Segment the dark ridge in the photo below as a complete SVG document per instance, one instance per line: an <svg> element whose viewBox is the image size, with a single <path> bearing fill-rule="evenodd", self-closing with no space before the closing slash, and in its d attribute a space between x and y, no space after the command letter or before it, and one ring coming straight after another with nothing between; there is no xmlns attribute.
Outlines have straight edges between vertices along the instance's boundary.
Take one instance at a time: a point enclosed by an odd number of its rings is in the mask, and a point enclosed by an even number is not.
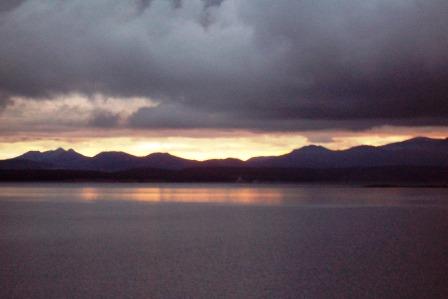
<svg viewBox="0 0 448 299"><path fill-rule="evenodd" d="M331 150L321 146L311 145L294 150L287 154L277 156L255 157L245 161L233 158L198 161L180 158L167 153L153 153L143 157L138 157L122 152L102 152L93 157L83 156L72 149L66 150L59 148L55 150L43 152L33 151L28 152L16 158L0 161L0 169L45 169L82 170L112 172L141 168L176 170L199 167L201 168L216 167L230 168L234 167L249 168L299 168L320 169L343 168L366 168L391 166L436 167L448 167L448 139L434 139L423 137L417 137L412 139L381 146L358 146L343 150Z"/></svg>

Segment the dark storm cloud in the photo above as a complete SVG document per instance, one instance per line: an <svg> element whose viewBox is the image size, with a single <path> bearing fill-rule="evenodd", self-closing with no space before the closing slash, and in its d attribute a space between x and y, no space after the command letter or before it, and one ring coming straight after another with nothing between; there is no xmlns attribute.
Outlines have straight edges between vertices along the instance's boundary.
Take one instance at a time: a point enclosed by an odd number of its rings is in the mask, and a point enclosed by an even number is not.
<svg viewBox="0 0 448 299"><path fill-rule="evenodd" d="M111 113L110 111L98 110L93 113L91 118L89 124L94 127L111 128L115 127L119 124L120 119L119 115L115 113Z"/></svg>
<svg viewBox="0 0 448 299"><path fill-rule="evenodd" d="M17 8L20 4L24 2L26 0L3 0L1 1L0 2L0 13L9 11L10 10Z"/></svg>
<svg viewBox="0 0 448 299"><path fill-rule="evenodd" d="M448 2L444 0L378 0L366 1L344 0L299 1L287 0L194 0L186 1L140 0L123 2L102 0L94 1L12 1L0 9L0 89L4 100L14 96L45 98L71 93L90 95L98 93L115 97L146 97L160 102L158 107L142 108L129 118L130 126L154 128L238 128L262 130L304 130L334 128L364 129L381 125L419 126L434 125L447 126L448 120ZM117 124L100 118L99 123L108 126Z"/></svg>

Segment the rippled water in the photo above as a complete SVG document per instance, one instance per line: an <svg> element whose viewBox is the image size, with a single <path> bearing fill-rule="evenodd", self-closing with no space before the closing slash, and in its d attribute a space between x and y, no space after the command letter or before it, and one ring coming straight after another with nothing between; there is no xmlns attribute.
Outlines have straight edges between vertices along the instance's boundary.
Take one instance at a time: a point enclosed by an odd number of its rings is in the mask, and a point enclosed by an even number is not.
<svg viewBox="0 0 448 299"><path fill-rule="evenodd" d="M100 184L75 184L71 183L51 184L0 184L0 200L55 202L97 202L118 201L164 203L199 203L222 204L252 205L293 206L384 206L421 205L438 205L443 206L448 204L448 188L366 188L355 186L325 185L251 184L115 184L108 183Z"/></svg>
<svg viewBox="0 0 448 299"><path fill-rule="evenodd" d="M448 246L448 190L425 188L364 188L341 186L310 185L142 184L2 184L0 190L0 298L447 298Z"/></svg>

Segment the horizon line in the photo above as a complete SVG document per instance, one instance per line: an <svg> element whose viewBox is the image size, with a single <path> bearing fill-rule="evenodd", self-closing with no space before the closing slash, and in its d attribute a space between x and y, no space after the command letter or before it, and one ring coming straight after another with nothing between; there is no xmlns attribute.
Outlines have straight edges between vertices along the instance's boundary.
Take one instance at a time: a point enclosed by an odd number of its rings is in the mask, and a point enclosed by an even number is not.
<svg viewBox="0 0 448 299"><path fill-rule="evenodd" d="M65 148L61 146L54 149L47 150L43 151L37 150L30 150L17 155L13 157L4 159L0 159L0 161L15 159L27 153L34 152L43 153L50 152L54 152L60 150L67 152L72 151L78 154L88 158L93 158L103 153L121 153L138 158L142 158L147 157L151 155L158 154L163 154L168 155L186 160L195 161L223 160L231 159L243 161L247 161L253 158L260 157L267 157L276 156L276 155L252 156L246 159L242 159L233 157L217 158L211 158L202 160L185 158L180 155L174 155L168 152L152 152L142 156L133 154L123 151L109 151L107 150L101 151L93 155L87 155L83 154L76 150L72 148L65 149ZM386 145L398 143L422 138L424 139L437 140L441 141L448 140L448 137L437 138L433 138L425 136L420 135L398 141L393 142L380 145L373 145L361 144L349 147L334 150L326 147L324 145L317 143L318 144L310 143L301 147L295 148L283 154L278 155L277 156L285 155L301 149L314 146L323 148L334 152L343 151L354 148L359 147L365 146L377 148Z"/></svg>

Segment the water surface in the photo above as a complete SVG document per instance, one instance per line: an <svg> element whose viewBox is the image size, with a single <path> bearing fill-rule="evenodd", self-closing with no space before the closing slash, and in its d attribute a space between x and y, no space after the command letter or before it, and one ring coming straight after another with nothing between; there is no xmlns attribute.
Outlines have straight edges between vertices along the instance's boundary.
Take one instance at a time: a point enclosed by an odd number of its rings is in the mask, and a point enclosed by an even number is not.
<svg viewBox="0 0 448 299"><path fill-rule="evenodd" d="M161 203L199 203L240 205L299 206L339 206L344 207L353 206L401 206L405 205L436 206L445 207L448 203L448 188L372 188L355 186L331 185L265 184L169 184L111 183L95 183L91 184L61 183L56 184L48 183L20 183L18 184L0 184L0 200L5 201L60 202L80 202L78 203L119 201L134 202Z"/></svg>
<svg viewBox="0 0 448 299"><path fill-rule="evenodd" d="M305 298L447 298L448 282L446 276L448 269L448 220L447 189L403 188L364 188L340 186L304 185L146 184L2 184L0 188L0 298Z"/></svg>

